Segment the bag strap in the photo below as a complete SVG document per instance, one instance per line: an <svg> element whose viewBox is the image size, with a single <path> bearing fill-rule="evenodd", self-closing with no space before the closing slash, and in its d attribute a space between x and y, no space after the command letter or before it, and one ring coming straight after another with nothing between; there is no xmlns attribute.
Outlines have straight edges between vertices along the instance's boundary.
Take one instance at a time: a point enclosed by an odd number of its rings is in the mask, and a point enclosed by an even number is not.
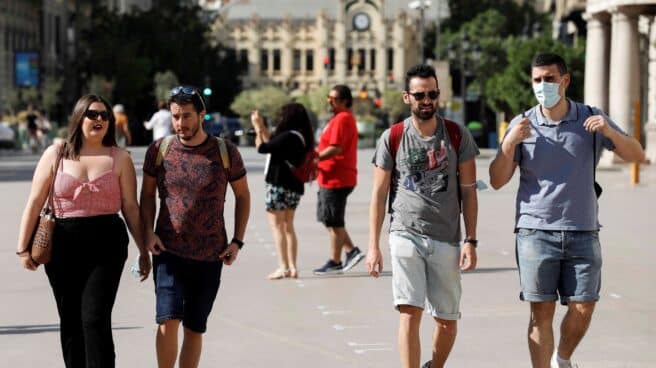
<svg viewBox="0 0 656 368"><path fill-rule="evenodd" d="M163 138L160 144L157 154L155 165L157 167L161 166L165 155L168 153L169 148L172 141L175 136L173 135L168 135Z"/></svg>
<svg viewBox="0 0 656 368"><path fill-rule="evenodd" d="M459 152L462 138L462 134L458 124L452 121L447 119L443 119L444 123L445 123L446 129L457 156L459 156Z"/></svg>
<svg viewBox="0 0 656 368"><path fill-rule="evenodd" d="M223 139L219 137L215 137L217 141L219 149L220 156L223 166L223 168L227 171L228 171L230 167L230 163L229 156L227 149L227 145Z"/></svg>
<svg viewBox="0 0 656 368"><path fill-rule="evenodd" d="M53 177L50 185L47 202L47 207L52 214L54 211L53 195L55 182L59 169L60 163L63 159L63 157L65 150L65 146L61 145L58 149L56 161L53 170Z"/></svg>
<svg viewBox="0 0 656 368"><path fill-rule="evenodd" d="M596 140L597 136L596 132L592 132L593 138L593 163L592 161L593 167L593 179L596 184L596 145L597 147ZM594 113L591 106L590 105L586 105L587 108L590 116L594 115Z"/></svg>
<svg viewBox="0 0 656 368"><path fill-rule="evenodd" d="M298 137L299 137L304 147L306 146L306 143L304 138L302 134L299 132L295 130L290 130L289 132L294 134Z"/></svg>

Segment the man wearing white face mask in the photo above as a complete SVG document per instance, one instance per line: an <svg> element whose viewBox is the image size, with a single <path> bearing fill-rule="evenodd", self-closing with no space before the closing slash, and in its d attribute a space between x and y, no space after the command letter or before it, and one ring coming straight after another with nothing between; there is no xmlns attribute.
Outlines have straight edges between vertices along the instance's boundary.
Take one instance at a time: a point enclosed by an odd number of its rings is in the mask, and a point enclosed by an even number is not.
<svg viewBox="0 0 656 368"><path fill-rule="evenodd" d="M568 99L564 96L571 79L564 60L556 54L540 54L532 61L532 78L534 94L539 104L513 119L490 167L490 181L493 188L499 189L511 179L517 167L521 168L516 204L516 251L521 287L520 299L530 302L530 316L528 332L528 342L533 368L572 368L570 359L588 329L601 286L601 250L599 240L598 208L594 182L594 171L603 148L612 150L625 161L638 162L644 160L644 152L638 141L628 136L600 110ZM568 308L561 325L559 343L554 350L553 318L557 299Z"/></svg>

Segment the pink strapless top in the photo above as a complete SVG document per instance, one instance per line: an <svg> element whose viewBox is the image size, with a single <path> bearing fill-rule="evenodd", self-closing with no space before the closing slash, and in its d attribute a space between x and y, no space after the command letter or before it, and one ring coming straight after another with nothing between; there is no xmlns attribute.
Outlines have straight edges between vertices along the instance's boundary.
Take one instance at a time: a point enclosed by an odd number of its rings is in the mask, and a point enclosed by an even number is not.
<svg viewBox="0 0 656 368"><path fill-rule="evenodd" d="M67 173L63 172L64 160L60 163L59 168L54 185L54 193L53 202L55 209L55 215L60 218L81 217L86 217L109 214L116 214L121 208L121 195L119 179L118 175L114 172L115 160L115 150L113 146L111 150L112 164L112 169L92 180L84 182L77 178Z"/></svg>

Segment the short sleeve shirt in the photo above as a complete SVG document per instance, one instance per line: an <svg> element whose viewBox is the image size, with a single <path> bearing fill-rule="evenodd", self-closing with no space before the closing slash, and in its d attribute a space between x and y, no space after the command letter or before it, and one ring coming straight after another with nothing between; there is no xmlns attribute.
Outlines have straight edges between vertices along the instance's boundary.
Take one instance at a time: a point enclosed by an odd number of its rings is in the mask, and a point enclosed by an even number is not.
<svg viewBox="0 0 656 368"><path fill-rule="evenodd" d="M413 126L412 119L408 118L403 122L404 128L396 156L396 165L393 160L390 149L390 129L385 130L379 141L372 162L378 167L387 171L394 170L397 178L391 223L390 231L402 230L426 236L439 241L454 243L460 241L460 210L457 174L458 164L475 158L479 151L469 130L459 125L461 134L460 151L456 153L445 127L444 122L441 118L437 130L432 137L422 137Z"/></svg>
<svg viewBox="0 0 656 368"><path fill-rule="evenodd" d="M323 160L318 163L318 173L317 182L320 187L332 189L350 187L355 187L357 180L357 153L358 135L355 118L350 111L345 111L337 114L331 119L325 128L321 136L318 147L319 152L332 145L340 146L342 150L340 154L327 160Z"/></svg>
<svg viewBox="0 0 656 368"><path fill-rule="evenodd" d="M217 261L219 254L228 246L223 213L228 183L237 180L246 175L246 170L237 148L229 141L225 140L230 161L229 170L224 169L216 139L210 136L206 141L197 146L191 147L183 145L177 138L172 140L160 167L155 166L156 157L162 140L158 140L151 144L147 151L143 168L144 173L156 178L160 202L160 207L155 231L168 251L183 258L205 261Z"/></svg>
<svg viewBox="0 0 656 368"><path fill-rule="evenodd" d="M507 129L508 133L525 115L529 119L531 127L531 135L515 148L514 159L520 167L520 182L516 200L516 228L569 231L593 231L599 229L597 200L594 189L594 168L599 161L603 149L614 150L613 141L601 134L596 134L596 147L594 141L593 134L585 130L583 124L590 115L602 115L616 131L625 134L611 119L598 109L569 100L569 109L562 121L555 123L549 122L542 113L539 105L514 118ZM596 162L592 162L596 154Z"/></svg>

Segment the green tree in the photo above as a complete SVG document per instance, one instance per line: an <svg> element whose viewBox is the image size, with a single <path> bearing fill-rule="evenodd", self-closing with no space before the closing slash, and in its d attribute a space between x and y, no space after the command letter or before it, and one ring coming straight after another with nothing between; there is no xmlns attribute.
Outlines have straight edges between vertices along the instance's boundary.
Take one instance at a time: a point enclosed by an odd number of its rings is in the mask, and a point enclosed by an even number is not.
<svg viewBox="0 0 656 368"><path fill-rule="evenodd" d="M280 110L285 104L292 102L292 99L286 91L280 88L273 86L266 86L256 89L242 91L235 99L231 105L231 109L241 116L245 127L251 127L250 119L248 118L253 110L258 110L261 116L266 117L270 125L274 126L276 125Z"/></svg>
<svg viewBox="0 0 656 368"><path fill-rule="evenodd" d="M113 81L109 80L105 77L101 75L94 75L87 81L87 93L99 95L103 97L112 101L112 94L114 87Z"/></svg>
<svg viewBox="0 0 656 368"><path fill-rule="evenodd" d="M155 73L154 80L154 95L157 101L166 101L169 97L170 92L172 88L176 87L179 83L178 79L174 72L168 70L164 72L159 72Z"/></svg>
<svg viewBox="0 0 656 368"><path fill-rule="evenodd" d="M49 76L44 79L44 80L41 92L41 104L44 109L50 114L58 101L58 96L61 90L63 82L62 78Z"/></svg>
<svg viewBox="0 0 656 368"><path fill-rule="evenodd" d="M389 116L390 123L394 123L399 121L404 116L408 114L408 107L403 101L402 92L398 90L394 89L388 89L383 91L381 105L381 110Z"/></svg>

